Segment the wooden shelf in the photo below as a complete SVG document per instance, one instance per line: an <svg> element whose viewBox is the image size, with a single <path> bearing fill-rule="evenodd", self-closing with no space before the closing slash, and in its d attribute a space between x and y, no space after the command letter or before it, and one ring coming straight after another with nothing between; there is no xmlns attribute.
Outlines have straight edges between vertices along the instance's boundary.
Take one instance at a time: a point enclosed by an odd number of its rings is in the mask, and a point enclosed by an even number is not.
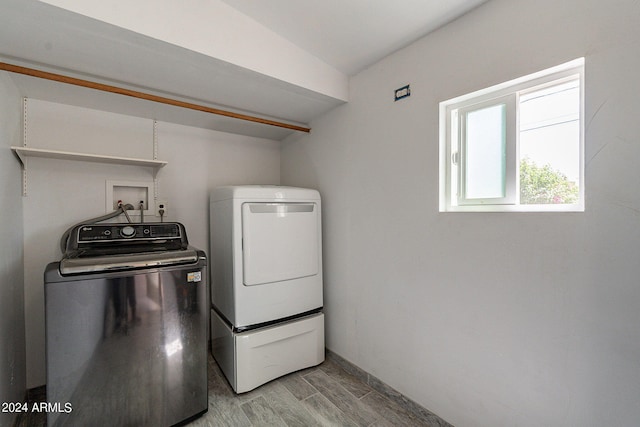
<svg viewBox="0 0 640 427"><path fill-rule="evenodd" d="M121 157L102 155L62 151L43 149L12 146L11 148L16 154L24 166L26 157L39 157L68 160L95 162L102 163L150 167L154 168L154 176L159 169L167 165L168 161L153 160Z"/></svg>

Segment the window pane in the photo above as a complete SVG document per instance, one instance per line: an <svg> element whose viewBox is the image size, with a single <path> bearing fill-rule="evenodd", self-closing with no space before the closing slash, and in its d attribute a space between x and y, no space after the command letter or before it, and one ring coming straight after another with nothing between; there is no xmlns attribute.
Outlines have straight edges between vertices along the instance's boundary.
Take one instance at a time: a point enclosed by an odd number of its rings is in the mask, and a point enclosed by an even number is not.
<svg viewBox="0 0 640 427"><path fill-rule="evenodd" d="M580 169L579 159L580 139L579 112L580 100L578 81L572 81L521 96L520 105L520 204L569 204L578 202Z"/></svg>
<svg viewBox="0 0 640 427"><path fill-rule="evenodd" d="M465 179L466 199L472 199L504 198L505 194L506 118L506 104L501 104L469 112L466 115L466 168Z"/></svg>
<svg viewBox="0 0 640 427"><path fill-rule="evenodd" d="M549 87L520 96L520 103L519 107L520 119L520 127L521 131L533 129L568 121L576 121L579 117L579 80L572 80L572 81Z"/></svg>

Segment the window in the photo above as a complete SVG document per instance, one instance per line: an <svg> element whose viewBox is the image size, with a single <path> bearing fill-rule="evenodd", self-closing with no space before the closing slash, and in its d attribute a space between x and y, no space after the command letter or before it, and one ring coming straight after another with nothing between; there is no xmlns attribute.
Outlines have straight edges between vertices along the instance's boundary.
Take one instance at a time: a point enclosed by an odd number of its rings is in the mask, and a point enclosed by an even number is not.
<svg viewBox="0 0 640 427"><path fill-rule="evenodd" d="M560 66L440 103L441 142L440 147L440 211L584 211L584 181L583 90L584 58Z"/></svg>

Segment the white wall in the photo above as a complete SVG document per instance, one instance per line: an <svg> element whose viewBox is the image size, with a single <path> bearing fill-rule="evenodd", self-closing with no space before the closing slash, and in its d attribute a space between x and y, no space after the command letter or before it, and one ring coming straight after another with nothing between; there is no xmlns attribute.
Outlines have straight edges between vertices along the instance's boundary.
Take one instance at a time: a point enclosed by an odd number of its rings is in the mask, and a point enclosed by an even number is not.
<svg viewBox="0 0 640 427"><path fill-rule="evenodd" d="M640 3L629 0L603 1L597 0L493 0L464 17L370 67L350 80L350 102L313 121L311 135L295 135L282 144L281 183L319 188L323 197L325 290L327 347L379 378L456 426L565 426L638 425L640 418L640 239L640 167L639 79ZM571 60L586 56L586 213L438 213L438 102ZM412 97L394 104L392 90L411 83Z"/></svg>
<svg viewBox="0 0 640 427"><path fill-rule="evenodd" d="M22 240L23 236L20 164L8 147L21 144L21 98L17 89L6 72L0 72L0 211L0 305L0 402L19 402L24 398L25 388L25 365L23 267ZM0 425L12 425L15 413L0 412Z"/></svg>
<svg viewBox="0 0 640 427"><path fill-rule="evenodd" d="M154 180L150 168L36 158L28 158L28 195L24 198L25 308L26 314L27 388L45 384L45 350L43 272L47 263L60 259L59 239L66 228L80 221L105 214L106 180L145 182ZM234 135L161 122L157 125L158 159L170 162L158 172L158 197L169 202L166 220L184 222L191 245L208 250L208 192L218 185L255 183L279 184L280 143L275 141ZM151 159L153 152L153 121L145 119L30 99L28 103L27 134L27 146L32 147ZM145 220L158 221L159 217L146 216ZM16 105L18 113L22 110L22 105Z"/></svg>

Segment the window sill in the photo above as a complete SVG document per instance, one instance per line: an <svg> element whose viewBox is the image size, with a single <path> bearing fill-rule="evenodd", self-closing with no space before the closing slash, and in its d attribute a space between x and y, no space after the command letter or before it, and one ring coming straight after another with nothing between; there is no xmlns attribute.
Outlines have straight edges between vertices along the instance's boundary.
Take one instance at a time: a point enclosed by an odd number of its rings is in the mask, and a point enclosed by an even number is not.
<svg viewBox="0 0 640 427"><path fill-rule="evenodd" d="M576 212L580 213L585 211L584 204L572 204L570 205L481 205L453 206L441 207L439 212L515 212L528 213L541 212L545 213L562 212Z"/></svg>

